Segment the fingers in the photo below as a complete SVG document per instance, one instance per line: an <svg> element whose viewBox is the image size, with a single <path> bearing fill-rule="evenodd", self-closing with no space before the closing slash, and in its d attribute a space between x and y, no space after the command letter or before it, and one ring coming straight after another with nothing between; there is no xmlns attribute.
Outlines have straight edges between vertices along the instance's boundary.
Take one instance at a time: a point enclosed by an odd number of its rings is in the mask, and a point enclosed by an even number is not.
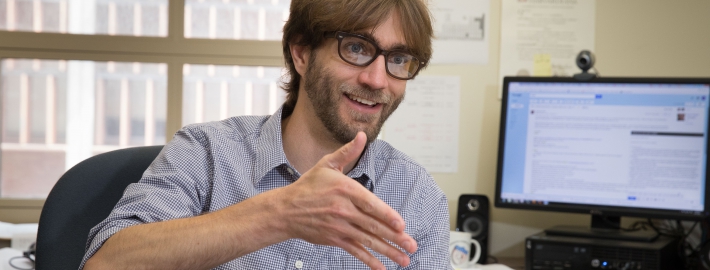
<svg viewBox="0 0 710 270"><path fill-rule="evenodd" d="M316 166L321 165L342 172L344 167L348 164L358 159L362 153L366 144L367 137L364 132L360 131L352 141L344 145L340 148L334 152L330 154L325 156Z"/></svg>
<svg viewBox="0 0 710 270"><path fill-rule="evenodd" d="M408 252L413 253L417 251L417 243L411 236L404 232L405 226L404 221L398 213L388 205L368 190L357 184L353 184L353 188L349 189L349 196L351 203L358 209L354 212L356 214L345 217L350 223L358 227L360 230L345 232L352 238L375 251L388 257L394 261L400 263L408 263L409 258L400 250L385 241L387 240L402 248Z"/></svg>
<svg viewBox="0 0 710 270"><path fill-rule="evenodd" d="M400 247L410 253L416 252L417 248L417 243L412 237L403 231L396 231L380 220L366 215L357 215L353 217L351 222L359 227L363 232L359 234L356 238L358 241L378 252L391 258L390 256L395 251L401 254L396 255L404 255L400 250L395 248L391 245L383 240L384 239L389 241ZM364 233L368 233L368 235L364 235ZM379 242L375 241L375 237Z"/></svg>
<svg viewBox="0 0 710 270"><path fill-rule="evenodd" d="M387 257L396 263L406 267L409 264L410 260L407 254L406 254L399 249L393 246L378 235L371 233L366 230L359 227L358 225L353 226L348 226L344 233L353 237L347 240L352 240L361 247L367 247L378 253ZM367 264L370 259L371 254L366 250L368 256L361 254L356 254L350 253L354 256Z"/></svg>
<svg viewBox="0 0 710 270"><path fill-rule="evenodd" d="M405 223L402 217L392 208L368 190L363 188L354 188L350 191L353 192L350 197L351 202L362 212L367 215L355 216L353 222L359 226L372 233L393 242L407 251L413 254L417 248L416 241L404 232L405 227Z"/></svg>
<svg viewBox="0 0 710 270"><path fill-rule="evenodd" d="M359 243L351 239L347 239L339 246L349 253L372 269L386 269L382 263L368 251Z"/></svg>
<svg viewBox="0 0 710 270"><path fill-rule="evenodd" d="M361 261L366 264L369 268L373 270L386 269L384 265L358 242L354 240L350 239L346 239L340 246L347 252L354 256L357 259ZM404 266L408 265L408 257L407 259L407 264L403 265Z"/></svg>
<svg viewBox="0 0 710 270"><path fill-rule="evenodd" d="M311 207L324 207L324 217L312 217L311 220L328 220L334 217L345 225L340 227L337 239L324 240L324 232L317 233L305 232L307 234L299 237L311 242L339 246L373 269L385 269L383 264L366 249L366 247L389 258L402 266L406 266L410 263L410 259L399 247L410 253L416 252L417 248L416 240L404 232L405 223L402 217L397 212L371 192L355 181L343 175L344 168L358 160L365 148L367 137L363 132L358 132L354 139L334 152L325 156L296 183L304 183L310 191L323 190L322 194L314 197L333 199L330 203L323 204L323 199ZM311 214L320 212L310 210ZM326 224L333 224L332 220ZM307 179L314 180L303 182ZM313 198L314 193L308 198Z"/></svg>

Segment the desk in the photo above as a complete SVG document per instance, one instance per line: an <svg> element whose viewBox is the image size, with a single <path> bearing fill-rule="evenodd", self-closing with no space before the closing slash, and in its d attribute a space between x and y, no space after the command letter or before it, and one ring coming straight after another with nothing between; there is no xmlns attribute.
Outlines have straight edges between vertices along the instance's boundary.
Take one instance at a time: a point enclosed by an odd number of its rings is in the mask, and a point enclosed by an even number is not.
<svg viewBox="0 0 710 270"><path fill-rule="evenodd" d="M525 270L525 258L521 257L508 257L506 258L499 258L498 257L499 261L498 263L503 264L507 266L516 270Z"/></svg>

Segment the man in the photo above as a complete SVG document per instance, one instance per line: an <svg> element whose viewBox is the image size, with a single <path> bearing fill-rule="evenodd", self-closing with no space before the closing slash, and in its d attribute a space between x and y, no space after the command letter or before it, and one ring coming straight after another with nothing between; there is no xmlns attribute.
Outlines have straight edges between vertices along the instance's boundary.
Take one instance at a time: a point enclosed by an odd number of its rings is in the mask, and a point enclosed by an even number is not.
<svg viewBox="0 0 710 270"><path fill-rule="evenodd" d="M383 123L403 99L407 79L412 79L430 58L432 32L428 11L422 0L294 0L291 5L291 16L284 28L283 48L290 79L284 86L288 96L284 106L272 116L235 117L218 122L190 125L180 130L148 169L139 183L131 185L108 218L91 230L83 269L159 268L164 269L335 269L450 269L447 256L449 221L446 197L422 167L384 142L375 139Z"/></svg>

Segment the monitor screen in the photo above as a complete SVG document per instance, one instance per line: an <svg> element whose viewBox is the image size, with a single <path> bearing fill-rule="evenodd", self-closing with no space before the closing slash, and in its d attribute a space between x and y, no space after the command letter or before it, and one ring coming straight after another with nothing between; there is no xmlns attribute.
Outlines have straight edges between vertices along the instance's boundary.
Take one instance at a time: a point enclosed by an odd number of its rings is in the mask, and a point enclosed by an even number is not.
<svg viewBox="0 0 710 270"><path fill-rule="evenodd" d="M495 206L501 207L585 213L603 215L687 219L700 219L708 216L709 211L707 182L710 79L598 78L584 83L570 78L505 77L503 88L496 197Z"/></svg>

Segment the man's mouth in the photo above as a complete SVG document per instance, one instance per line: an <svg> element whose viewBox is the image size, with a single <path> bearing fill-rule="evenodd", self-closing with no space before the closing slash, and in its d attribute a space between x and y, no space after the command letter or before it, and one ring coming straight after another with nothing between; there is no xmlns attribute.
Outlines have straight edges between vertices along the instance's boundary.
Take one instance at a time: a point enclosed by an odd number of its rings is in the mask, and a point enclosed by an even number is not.
<svg viewBox="0 0 710 270"><path fill-rule="evenodd" d="M350 99L364 105L372 107L376 106L377 104L376 102L372 101L359 97L352 95L346 93L345 95Z"/></svg>

